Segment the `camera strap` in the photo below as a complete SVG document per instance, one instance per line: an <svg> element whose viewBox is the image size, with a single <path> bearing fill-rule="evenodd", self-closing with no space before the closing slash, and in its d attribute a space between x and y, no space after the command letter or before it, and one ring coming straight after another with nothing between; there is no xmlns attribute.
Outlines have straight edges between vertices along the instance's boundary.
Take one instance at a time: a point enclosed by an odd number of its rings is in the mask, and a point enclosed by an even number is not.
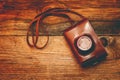
<svg viewBox="0 0 120 80"><path fill-rule="evenodd" d="M42 49L45 48L48 43L49 39L49 36L47 30L42 26L40 25L44 22L42 22L46 17L51 16L63 17L68 19L68 20L71 24L72 26L74 21L70 18L72 17L69 17L68 13L71 13L79 16L80 18L85 19L87 19L85 17L81 15L76 12L72 11L68 9L60 8L51 8L53 9L49 9L41 13L40 13L36 16L35 17L31 22L28 29L27 34L26 40L28 45L31 47L34 47L38 49ZM42 30L45 34L47 37L47 39L44 45L43 46L39 46L37 45L39 36L39 30ZM32 37L32 41L30 43L30 38L29 40L30 36ZM35 27L35 32L34 30ZM36 26L33 26L34 25Z"/></svg>

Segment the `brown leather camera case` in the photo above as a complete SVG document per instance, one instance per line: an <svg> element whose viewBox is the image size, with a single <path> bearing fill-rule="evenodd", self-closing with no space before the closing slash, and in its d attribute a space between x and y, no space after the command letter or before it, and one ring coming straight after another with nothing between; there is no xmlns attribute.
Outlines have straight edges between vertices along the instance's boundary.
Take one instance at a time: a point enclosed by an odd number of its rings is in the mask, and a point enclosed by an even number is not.
<svg viewBox="0 0 120 80"><path fill-rule="evenodd" d="M83 66L93 65L101 61L106 58L107 54L102 44L98 38L96 34L91 26L91 25L87 19L85 19L81 21L75 25L69 28L64 31L64 35L71 48L78 60L81 64ZM88 36L91 40L90 42L88 38L88 40L83 38L86 38L84 37L82 38L80 43L80 47L81 49L81 45L83 48L84 50L84 46L85 48L87 44L89 48L90 45L91 47L91 52L90 50L86 51L83 50L83 52L80 50L79 49L76 42L81 36ZM82 41L85 43L82 44ZM86 42L83 41L88 41L89 42Z"/></svg>

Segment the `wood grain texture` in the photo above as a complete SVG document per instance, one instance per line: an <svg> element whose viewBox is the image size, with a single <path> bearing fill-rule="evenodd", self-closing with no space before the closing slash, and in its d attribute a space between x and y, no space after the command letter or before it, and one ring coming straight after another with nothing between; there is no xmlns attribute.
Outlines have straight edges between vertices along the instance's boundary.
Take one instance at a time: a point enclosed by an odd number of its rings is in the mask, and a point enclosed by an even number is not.
<svg viewBox="0 0 120 80"><path fill-rule="evenodd" d="M117 56L117 59L115 59L115 54L119 54L120 50L120 0L0 0L0 80L120 80L120 55ZM50 36L50 40L48 44L44 49L40 50L32 48L29 47L26 42L26 34L28 26L30 22L37 14L49 8L55 8L53 7L58 7L67 8L72 10L81 14L89 19L96 33L109 39L110 44L106 48L106 49L108 53L107 59L99 64L93 67L86 68L82 68L75 58L63 36L58 36L58 35L62 35L63 30L69 27L71 26L67 20L67 19L55 17L51 16L44 20L44 25L49 32L49 35L55 35L57 36ZM79 19L76 15L69 14L73 20L78 21ZM40 41L38 42L42 43L46 40L45 36L42 36ZM39 35L44 35L41 31ZM106 35L113 35L111 36L104 36ZM112 40L115 39L115 41Z"/></svg>
<svg viewBox="0 0 120 80"><path fill-rule="evenodd" d="M7 21L1 22L0 31L0 35L26 35L29 24L29 21L27 22L20 20L22 21L16 20L9 20ZM93 21L95 22L90 21L90 22L92 25L95 31L98 35L102 35L106 34L110 35L112 34L116 35L120 35L120 23L118 22L109 22L111 21L106 22L102 21L101 22ZM65 22L52 24L45 24L44 26L51 36L54 35L62 35L64 30L71 26L69 22L66 22L67 21L62 19L61 20L59 19L57 20L61 21L65 21ZM40 35L44 35L46 34L42 31L40 31L39 33ZM49 19L48 22L50 23ZM55 21L57 21L56 18ZM55 20L51 21L52 22ZM34 25L33 27L35 27Z"/></svg>
<svg viewBox="0 0 120 80"><path fill-rule="evenodd" d="M85 0L87 1L81 0L82 1L76 0L71 0L73 1L65 0L32 0L34 1L30 0L4 0L0 1L1 6L0 7L0 29L1 33L0 35L24 35L27 33L25 32L28 27L28 25L33 18L40 12L52 7L66 7L72 9L72 10L81 14L89 19L93 25L94 28L95 26L95 32L96 30L97 34L119 34L120 30L120 14L120 1L116 0L105 0L107 1L102 0L98 1L94 0ZM60 22L65 20L63 19L61 19L52 17L53 19L51 20L50 18L46 19L46 22L51 23L52 23L55 21L59 23L59 25L52 25L54 26L48 25L51 26L48 30L51 36L52 35L62 35L61 30L65 30L64 29L69 26L68 25L58 26L63 24ZM70 15L72 14L69 15L73 18L73 20L77 21L80 19L74 15Z"/></svg>
<svg viewBox="0 0 120 80"><path fill-rule="evenodd" d="M85 68L85 69L80 67L80 65L75 58L70 49L63 36L51 36L50 39L49 43L45 49L41 50L36 49L28 47L28 46L26 43L26 41L25 36L0 36L0 45L1 43L0 50L0 79L7 80L9 76L9 80L23 80L27 79L27 80L31 79L40 80L40 79L45 80L69 80L74 80L72 79L78 80L82 79L87 80L95 79L96 80L100 79L115 80L119 80L120 76L120 68L119 70L120 65L120 61L119 59L115 60L112 55L114 55L112 54L118 50L113 51L115 50L111 49L116 47L115 46L107 47L106 49L109 55L108 54L107 60L104 61L97 65L93 67ZM119 45L118 46L118 48L120 48L119 43L120 45L120 37L118 36L112 36L110 37L115 38L116 42L115 44ZM44 38L43 36L42 39Z"/></svg>
<svg viewBox="0 0 120 80"><path fill-rule="evenodd" d="M120 7L119 2L120 4L120 1L118 0L97 0L99 1L95 0L90 1L92 0L1 0L6 3L4 3L4 8L8 8L15 9L15 8L20 9L31 9L29 8L31 5L31 8L43 7L45 7L40 5L48 5L54 3L58 4L59 5L66 5L67 7L76 8L82 8L89 7L98 8L102 8L113 7L111 8L116 7ZM19 6L16 6L17 5Z"/></svg>
<svg viewBox="0 0 120 80"><path fill-rule="evenodd" d="M84 8L82 9L70 9L72 10L79 13L84 16L88 18L89 20L96 21L102 21L100 20L107 21L120 21L120 17L119 12L120 14L120 8L101 8L103 9L99 8ZM3 9L2 11L1 9L0 16L1 20L0 21L7 21L8 19L11 20L17 20L15 19L19 20L23 19L24 20L29 19L27 20L32 20L39 12L39 11L35 9L31 10L33 9L29 10L16 10L18 9L14 10L7 10Z"/></svg>

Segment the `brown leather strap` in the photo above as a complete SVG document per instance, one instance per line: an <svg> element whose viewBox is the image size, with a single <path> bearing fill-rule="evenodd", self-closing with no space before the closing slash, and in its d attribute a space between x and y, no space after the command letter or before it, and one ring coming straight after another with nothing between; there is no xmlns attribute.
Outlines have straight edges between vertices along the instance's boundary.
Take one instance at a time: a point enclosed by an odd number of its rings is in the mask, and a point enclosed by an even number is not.
<svg viewBox="0 0 120 80"><path fill-rule="evenodd" d="M36 27L36 40L34 44L36 48L40 49L44 48L47 44L49 40L48 32L45 30L45 28L43 28L40 26L39 28L39 23L38 23ZM47 40L45 44L43 45L45 46L39 47L37 44L38 40L39 36L38 38L39 34L39 29L40 27L42 28L40 29L44 29L44 34L45 32L47 35ZM72 22L70 17L64 14L60 13L50 13L44 16L41 16L41 19L37 21L41 22L40 23L41 24L44 18L50 16L56 16L68 18L70 22ZM72 26L72 23L71 24Z"/></svg>
<svg viewBox="0 0 120 80"><path fill-rule="evenodd" d="M72 25L72 21L73 22L70 17L64 14L60 13L49 13L43 16L41 16L39 17L34 19L30 24L27 34L27 42L30 47L35 47L39 49L40 49L44 48L47 44L49 40L49 36L47 36L47 40L45 44L41 47L40 48L37 44L38 40L39 36L38 38L39 34L39 31L40 25L45 17L52 15L52 16L56 16L68 18ZM32 24L35 23L36 21L36 32L35 30L36 34L35 35L37 36L34 37L34 32L31 27L32 27ZM29 36L29 33L32 32L32 42L33 44L30 43L29 38L30 34ZM44 33L48 34L48 33L45 29L44 32ZM41 29L44 29L44 28L41 27Z"/></svg>
<svg viewBox="0 0 120 80"><path fill-rule="evenodd" d="M42 49L48 44L49 38L48 33L45 28L44 28L41 26L39 25L42 23L43 19L44 19L49 16L57 16L67 18L71 24L72 25L74 24L72 23L73 21L68 15L67 13L72 13L77 15L84 19L85 18L81 15L77 13L67 9L59 8L53 8L48 10L47 10L44 12L39 14L34 18L30 24L27 32L27 36L26 41L27 39L27 44L31 47L36 47L38 49ZM44 30L44 34L45 32L47 36L47 40L46 43L42 46L38 46L37 44L39 36L39 29L43 29ZM34 24L36 25L35 30L35 34L32 27L33 23ZM32 43L30 43L29 38L31 35L32 37Z"/></svg>

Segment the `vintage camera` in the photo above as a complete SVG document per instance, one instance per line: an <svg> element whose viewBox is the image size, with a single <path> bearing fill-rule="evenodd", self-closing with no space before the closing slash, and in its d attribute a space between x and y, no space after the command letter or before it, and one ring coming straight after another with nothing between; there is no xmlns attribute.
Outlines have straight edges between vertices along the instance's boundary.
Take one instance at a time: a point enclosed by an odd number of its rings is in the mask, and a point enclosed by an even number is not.
<svg viewBox="0 0 120 80"><path fill-rule="evenodd" d="M78 60L84 68L85 67L90 65L94 65L99 62L106 58L107 54L107 53L104 48L102 44L98 38L91 25L89 21L87 20L89 19L84 19L75 25L71 27L70 27L64 31L64 35L71 48Z"/></svg>
<svg viewBox="0 0 120 80"><path fill-rule="evenodd" d="M39 27L41 30L40 25L40 24L45 17L50 16L50 15L63 17L68 18L68 19L71 23L73 26L72 26L68 28L64 31L64 35L71 48L76 56L78 60L81 64L83 66L93 65L101 61L106 58L107 54L102 44L98 38L92 27L89 22L88 19L87 19L83 16L75 12L68 9L58 8L53 8L51 9L50 9L42 13L38 14L35 18L31 23L28 29L27 36L26 41L27 39L27 42L30 47L34 47L38 49L44 49L47 44L49 40L49 36L47 36L47 40L45 44L42 47L37 45L39 34ZM82 19L84 19L78 22L78 23L74 25L72 24L73 21L70 16L66 13L71 13L77 15ZM36 35L35 36L37 37L34 37L34 33L33 30L31 30L32 25L33 24L35 23L36 22L35 30ZM29 36L30 30L32 33L32 43L33 43L32 45L29 41L29 38L30 34ZM45 33L47 34L47 32L45 29ZM106 40L102 41L103 42Z"/></svg>

